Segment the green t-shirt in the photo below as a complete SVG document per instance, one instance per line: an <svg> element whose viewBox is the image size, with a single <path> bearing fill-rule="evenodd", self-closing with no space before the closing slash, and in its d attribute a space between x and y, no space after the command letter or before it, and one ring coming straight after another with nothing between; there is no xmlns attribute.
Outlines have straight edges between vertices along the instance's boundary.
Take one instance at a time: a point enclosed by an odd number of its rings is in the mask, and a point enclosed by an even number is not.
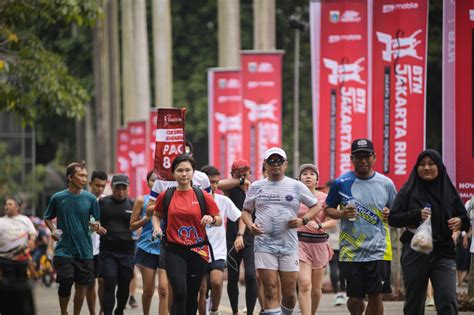
<svg viewBox="0 0 474 315"><path fill-rule="evenodd" d="M92 242L89 232L89 222L91 214L95 220L100 220L100 215L98 203L96 197L92 194L84 190L78 195L73 194L66 189L53 195L45 212L44 219L51 219L57 218L57 228L63 231L62 237L57 243L55 250L55 256L72 257L82 259L93 259Z"/></svg>

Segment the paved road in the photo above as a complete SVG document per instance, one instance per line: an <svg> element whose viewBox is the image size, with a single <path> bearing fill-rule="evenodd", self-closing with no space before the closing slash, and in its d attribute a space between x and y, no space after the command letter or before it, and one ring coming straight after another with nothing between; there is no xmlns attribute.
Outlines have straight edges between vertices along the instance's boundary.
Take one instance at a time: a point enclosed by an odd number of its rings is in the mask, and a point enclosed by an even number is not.
<svg viewBox="0 0 474 315"><path fill-rule="evenodd" d="M59 308L56 294L57 290L54 286L50 288L45 288L37 285L34 290L35 301L38 315L42 315L59 314ZM340 314L348 314L348 312L345 305L336 307L332 305L333 294L324 294L323 297L318 314L329 314L333 315ZM385 310L385 315L398 315L402 314L403 302L384 302ZM220 309L220 314L232 314L228 298L226 292L223 292L222 301ZM139 300L141 295L140 288L136 297L139 302L139 307L135 309L127 309L125 313L126 315L142 314L141 309L141 304ZM241 292L239 305L241 306L241 314L245 314L242 309L245 305L244 298L245 287L242 286L240 292ZM156 310L151 314L157 314L158 306L158 297L155 293L152 304L152 310ZM437 314L432 307L426 311L426 315L432 315ZM81 314L88 315L87 307L85 303L84 303ZM72 298L69 307L69 314L72 314ZM465 312L459 314L473 314L471 313ZM255 311L259 310L258 304ZM300 312L295 311L295 315Z"/></svg>

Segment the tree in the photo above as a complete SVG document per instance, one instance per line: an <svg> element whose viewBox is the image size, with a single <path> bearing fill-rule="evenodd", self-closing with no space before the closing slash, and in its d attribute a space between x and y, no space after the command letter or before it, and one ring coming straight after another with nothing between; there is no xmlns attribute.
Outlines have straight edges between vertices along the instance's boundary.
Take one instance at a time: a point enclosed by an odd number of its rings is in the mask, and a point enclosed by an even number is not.
<svg viewBox="0 0 474 315"><path fill-rule="evenodd" d="M61 1L45 0L27 1L4 0L0 2L0 111L16 112L25 122L32 123L42 118L56 115L71 118L80 117L83 113L85 103L89 101L90 97L87 91L78 79L70 74L61 56L45 48L42 41L37 33L37 25L46 26L62 23L91 26L101 13L100 7L95 0L75 0Z"/></svg>

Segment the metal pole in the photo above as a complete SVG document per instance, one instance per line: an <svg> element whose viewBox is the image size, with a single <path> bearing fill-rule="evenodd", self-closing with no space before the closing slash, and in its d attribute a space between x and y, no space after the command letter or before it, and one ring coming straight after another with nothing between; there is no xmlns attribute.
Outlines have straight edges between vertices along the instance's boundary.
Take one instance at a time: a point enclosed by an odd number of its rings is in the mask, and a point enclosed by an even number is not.
<svg viewBox="0 0 474 315"><path fill-rule="evenodd" d="M294 158L293 156L294 164L294 177L297 178L298 176L298 170L300 162L299 141L299 68L300 34L300 30L296 27L295 33L294 70L294 132Z"/></svg>

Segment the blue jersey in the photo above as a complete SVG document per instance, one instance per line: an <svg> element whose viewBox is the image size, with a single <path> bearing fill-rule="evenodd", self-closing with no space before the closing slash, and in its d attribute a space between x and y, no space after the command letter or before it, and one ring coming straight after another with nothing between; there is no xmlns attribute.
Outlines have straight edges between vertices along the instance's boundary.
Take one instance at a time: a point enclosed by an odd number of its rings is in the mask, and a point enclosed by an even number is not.
<svg viewBox="0 0 474 315"><path fill-rule="evenodd" d="M160 240L156 239L155 241L151 241L153 230L153 225L151 221L149 221L142 227L142 231L140 236L137 242L137 247L148 253L158 255L160 254ZM146 209L148 202L150 199L150 195L145 195L144 198L144 205L143 205L140 217L144 217L146 214Z"/></svg>
<svg viewBox="0 0 474 315"><path fill-rule="evenodd" d="M359 262L381 260L392 260L392 253L389 229L387 222L383 222L382 211L384 207L391 207L396 195L396 189L391 179L381 174L376 172L368 179L357 178L353 171L344 174L335 181L331 187L326 202L329 208L337 208L340 204L342 207L346 206L349 200L354 200L357 211L357 217L355 221L351 221L347 219L341 219L341 231L339 240L340 246L340 261L352 262Z"/></svg>
<svg viewBox="0 0 474 315"><path fill-rule="evenodd" d="M97 221L100 219L99 214L99 206L96 197L83 189L80 194L73 194L66 189L53 195L45 212L44 219L51 219L57 218L57 228L63 231L61 238L57 243L55 250L55 256L59 256L72 257L82 259L93 259L92 241L89 232L89 221L91 215Z"/></svg>

